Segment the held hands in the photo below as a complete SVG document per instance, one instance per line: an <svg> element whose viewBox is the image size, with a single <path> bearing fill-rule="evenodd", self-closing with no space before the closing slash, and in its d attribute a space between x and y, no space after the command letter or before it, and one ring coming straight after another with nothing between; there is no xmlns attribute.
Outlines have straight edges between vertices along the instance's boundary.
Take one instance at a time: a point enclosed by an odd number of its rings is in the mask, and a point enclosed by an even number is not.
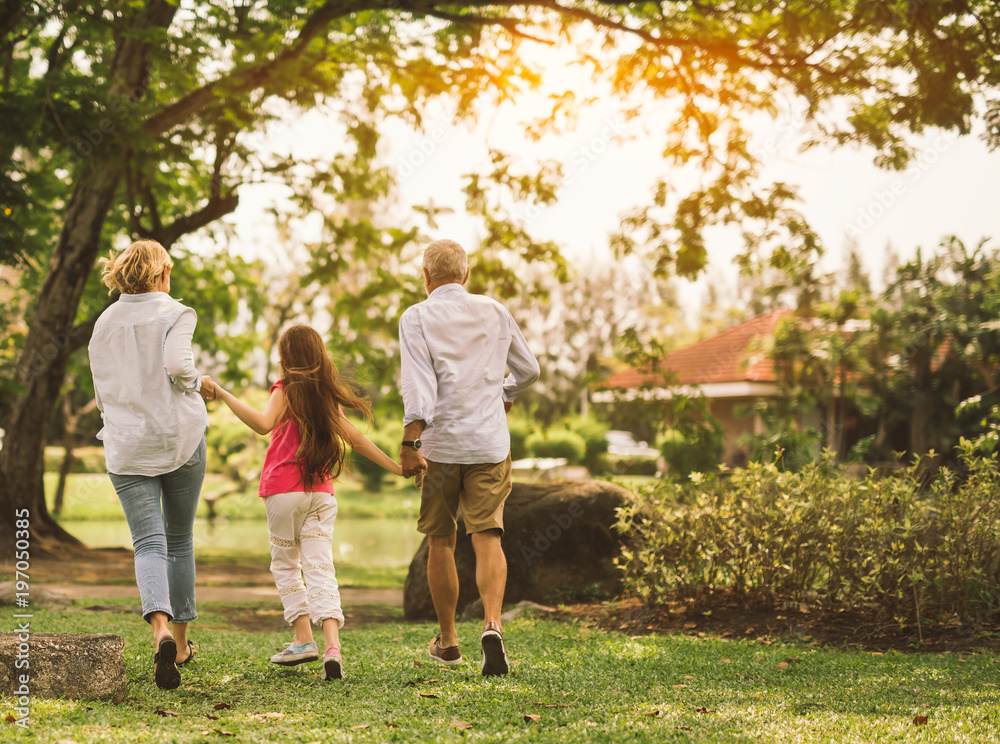
<svg viewBox="0 0 1000 744"><path fill-rule="evenodd" d="M204 400L217 400L219 397L219 389L210 376L207 375L202 377L199 393Z"/></svg>
<svg viewBox="0 0 1000 744"><path fill-rule="evenodd" d="M423 455L418 451L410 447L402 447L400 451L400 463L402 476L408 478L414 476L427 470L427 462Z"/></svg>

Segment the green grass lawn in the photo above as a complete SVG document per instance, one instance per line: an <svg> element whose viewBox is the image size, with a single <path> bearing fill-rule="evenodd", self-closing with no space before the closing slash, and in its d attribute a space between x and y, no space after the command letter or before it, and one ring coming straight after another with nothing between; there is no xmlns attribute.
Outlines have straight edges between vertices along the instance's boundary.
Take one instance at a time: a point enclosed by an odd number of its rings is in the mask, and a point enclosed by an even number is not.
<svg viewBox="0 0 1000 744"><path fill-rule="evenodd" d="M374 493L365 490L361 481L351 478L342 479L337 485L338 516L349 518L371 518L388 517L415 518L419 507L419 494L411 481L387 475L382 491ZM59 521L125 519L115 491L106 473L71 474L68 478L63 512ZM266 520L263 500L258 497L255 485L247 493L225 496L216 503L216 513L221 518ZM205 497L231 488L231 482L219 475L208 474L202 492ZM51 511L58 478L57 473L45 473L46 501ZM209 512L204 499L199 506L198 515L203 518Z"/></svg>
<svg viewBox="0 0 1000 744"><path fill-rule="evenodd" d="M232 606L202 604L191 635L199 645L198 661L183 669L182 689L162 692L151 683L151 634L137 615L83 610L84 602L68 609L37 612L31 628L36 631L91 632L105 629L124 635L130 694L123 704L34 699L31 718L36 741L203 742L232 739L241 742L755 742L1000 742L1000 660L994 654L872 654L801 645L687 636L625 636L568 623L528 619L508 623L506 630L515 675L486 681L478 675L477 626L467 623L459 627L467 664L452 670L427 660L425 646L435 630L431 625L394 622L343 629L346 680L323 683L317 663L291 668L275 667L266 660L291 634L234 631L231 626ZM926 725L913 723L916 716L926 716ZM234 610L253 613L253 605Z"/></svg>

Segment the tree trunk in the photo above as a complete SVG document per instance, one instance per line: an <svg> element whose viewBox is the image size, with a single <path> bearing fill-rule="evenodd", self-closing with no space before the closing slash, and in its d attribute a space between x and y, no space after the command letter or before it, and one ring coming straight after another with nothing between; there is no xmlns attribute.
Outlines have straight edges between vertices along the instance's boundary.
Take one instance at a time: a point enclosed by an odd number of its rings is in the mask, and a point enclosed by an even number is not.
<svg viewBox="0 0 1000 744"><path fill-rule="evenodd" d="M15 510L27 510L33 553L49 553L61 546L82 547L81 543L60 527L47 511L44 490L44 450L48 427L64 381L69 354L79 345L76 338L81 332L74 323L86 280L96 260L102 229L121 176L120 168L108 163L97 162L84 164L51 264L50 271L40 293L19 364L19 382L27 391L16 399L4 427L6 431L0 457L0 554L9 555L13 547Z"/></svg>
<svg viewBox="0 0 1000 744"><path fill-rule="evenodd" d="M73 449L73 444L69 435L67 435L64 447L64 456L60 467L59 478L54 498L52 513L55 516L60 516L63 509L66 485L69 474L75 459Z"/></svg>

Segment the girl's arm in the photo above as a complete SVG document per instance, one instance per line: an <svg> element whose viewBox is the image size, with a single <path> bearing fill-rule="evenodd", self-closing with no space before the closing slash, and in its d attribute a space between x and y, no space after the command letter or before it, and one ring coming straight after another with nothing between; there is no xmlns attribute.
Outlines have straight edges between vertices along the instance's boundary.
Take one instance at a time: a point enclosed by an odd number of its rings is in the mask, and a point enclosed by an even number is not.
<svg viewBox="0 0 1000 744"><path fill-rule="evenodd" d="M281 388L274 388L263 412L259 412L241 401L214 382L218 397L222 399L238 418L255 432L263 435L271 432L281 418L285 407L285 396Z"/></svg>
<svg viewBox="0 0 1000 744"><path fill-rule="evenodd" d="M347 442L355 452L367 458L395 475L402 475L402 467L387 455L364 435L356 429L349 419L341 415Z"/></svg>

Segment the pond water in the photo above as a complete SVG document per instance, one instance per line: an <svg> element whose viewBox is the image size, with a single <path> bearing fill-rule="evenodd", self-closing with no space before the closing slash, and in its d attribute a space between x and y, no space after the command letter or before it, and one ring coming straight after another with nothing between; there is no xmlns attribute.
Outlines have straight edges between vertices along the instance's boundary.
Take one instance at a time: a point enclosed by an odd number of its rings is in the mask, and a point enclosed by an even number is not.
<svg viewBox="0 0 1000 744"><path fill-rule="evenodd" d="M405 566L409 564L423 537L416 530L416 519L383 518L379 519L337 519L332 544L334 561L360 566L375 567ZM217 520L211 524L204 520L197 520L194 529L196 551L200 548L223 550L244 550L248 552L269 554L269 547L266 523L262 521ZM131 536L126 522L119 520L65 521L62 526L89 547L132 547Z"/></svg>

